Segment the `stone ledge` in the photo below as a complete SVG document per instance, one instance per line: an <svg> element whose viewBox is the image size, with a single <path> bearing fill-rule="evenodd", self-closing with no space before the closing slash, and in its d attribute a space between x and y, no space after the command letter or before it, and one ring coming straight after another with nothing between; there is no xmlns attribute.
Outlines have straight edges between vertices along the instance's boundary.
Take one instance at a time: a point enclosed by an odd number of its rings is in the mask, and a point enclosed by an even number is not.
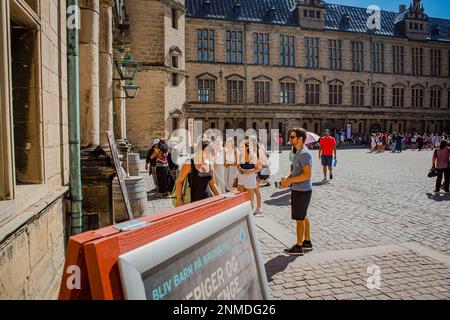
<svg viewBox="0 0 450 320"><path fill-rule="evenodd" d="M20 231L21 228L25 227L35 219L39 217L42 213L59 199L68 191L68 187L61 187L60 189L50 194L45 198L41 200L35 205L30 207L21 214L5 225L0 228L0 248L3 244L9 237L15 233Z"/></svg>

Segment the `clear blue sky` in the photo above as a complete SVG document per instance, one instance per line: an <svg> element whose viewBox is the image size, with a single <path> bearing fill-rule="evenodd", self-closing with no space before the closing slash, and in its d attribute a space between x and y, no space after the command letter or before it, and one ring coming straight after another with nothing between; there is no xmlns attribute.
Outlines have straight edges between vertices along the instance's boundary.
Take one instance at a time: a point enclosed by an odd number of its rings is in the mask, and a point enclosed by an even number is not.
<svg viewBox="0 0 450 320"><path fill-rule="evenodd" d="M370 5L377 5L383 10L388 11L392 11L397 12L399 4L405 4L409 8L410 0L325 0L325 2L338 4L347 5L358 7L362 7L366 8ZM423 0L421 1L424 6L425 12L428 16L433 17L450 19L450 0Z"/></svg>

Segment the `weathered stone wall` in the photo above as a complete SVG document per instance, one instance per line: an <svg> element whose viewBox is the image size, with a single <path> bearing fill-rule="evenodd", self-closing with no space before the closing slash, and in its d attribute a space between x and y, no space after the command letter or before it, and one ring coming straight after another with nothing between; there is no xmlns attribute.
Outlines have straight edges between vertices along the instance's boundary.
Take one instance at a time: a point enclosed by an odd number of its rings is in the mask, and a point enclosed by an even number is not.
<svg viewBox="0 0 450 320"><path fill-rule="evenodd" d="M68 142L67 88L66 45L66 1L47 0L40 2L41 29L39 36L41 46L36 63L40 81L38 114L43 130L39 144L42 148L42 167L43 183L38 185L16 186L16 198L10 202L15 214L0 223L0 299L57 299L64 260L65 226L65 211L64 196L69 177Z"/></svg>
<svg viewBox="0 0 450 320"><path fill-rule="evenodd" d="M185 101L185 76L179 76L178 86L173 86L169 68L172 64L172 57L169 50L176 45L183 53L179 58L179 68L185 71L185 44L184 40L185 34L185 15L178 10L178 29L172 28L171 17L171 7L160 0L135 0L127 2L127 12L131 26L131 52L136 60L143 62L144 66L141 72L137 75L135 83L142 88L136 99L127 100L126 116L127 120L127 138L137 151L144 151L155 138L168 137L172 128L171 113L182 107Z"/></svg>

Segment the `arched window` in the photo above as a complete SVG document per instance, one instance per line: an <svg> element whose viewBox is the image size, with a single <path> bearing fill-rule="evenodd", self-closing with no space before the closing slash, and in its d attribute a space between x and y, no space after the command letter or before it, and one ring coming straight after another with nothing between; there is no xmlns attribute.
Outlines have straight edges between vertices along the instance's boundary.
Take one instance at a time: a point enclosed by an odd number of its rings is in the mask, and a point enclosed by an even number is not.
<svg viewBox="0 0 450 320"><path fill-rule="evenodd" d="M204 73L204 74L198 76L197 79L198 90L197 97L198 95L197 101L203 103L213 103L217 100L215 98L216 88L216 80L217 78L213 75L208 73Z"/></svg>
<svg viewBox="0 0 450 320"><path fill-rule="evenodd" d="M305 80L305 104L314 105L319 105L320 103L320 90L321 90L320 86L321 82L316 79L313 78Z"/></svg>

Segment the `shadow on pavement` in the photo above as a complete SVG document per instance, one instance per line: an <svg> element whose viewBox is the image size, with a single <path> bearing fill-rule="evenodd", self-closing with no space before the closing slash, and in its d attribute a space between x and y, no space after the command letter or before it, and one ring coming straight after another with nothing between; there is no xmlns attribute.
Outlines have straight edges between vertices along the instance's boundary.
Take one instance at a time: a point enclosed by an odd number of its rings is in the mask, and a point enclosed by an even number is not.
<svg viewBox="0 0 450 320"><path fill-rule="evenodd" d="M273 198L283 195L287 193L290 193L290 189L289 188L287 189L273 193L271 196L271 198Z"/></svg>
<svg viewBox="0 0 450 320"><path fill-rule="evenodd" d="M322 182L315 182L311 185L318 187L316 186L321 186L329 184L327 183L329 182L325 182L321 181Z"/></svg>
<svg viewBox="0 0 450 320"><path fill-rule="evenodd" d="M269 282L273 282L273 276L279 273L284 271L288 266L291 263L296 260L297 257L280 255L266 263L265 266L267 277Z"/></svg>
<svg viewBox="0 0 450 320"><path fill-rule="evenodd" d="M429 199L439 202L446 201L450 201L450 194L434 193L429 193L425 194L427 195Z"/></svg>
<svg viewBox="0 0 450 320"><path fill-rule="evenodd" d="M291 197L290 192L289 190L289 194L287 194L279 198L267 200L263 202L268 205L280 206L284 206L289 205Z"/></svg>

